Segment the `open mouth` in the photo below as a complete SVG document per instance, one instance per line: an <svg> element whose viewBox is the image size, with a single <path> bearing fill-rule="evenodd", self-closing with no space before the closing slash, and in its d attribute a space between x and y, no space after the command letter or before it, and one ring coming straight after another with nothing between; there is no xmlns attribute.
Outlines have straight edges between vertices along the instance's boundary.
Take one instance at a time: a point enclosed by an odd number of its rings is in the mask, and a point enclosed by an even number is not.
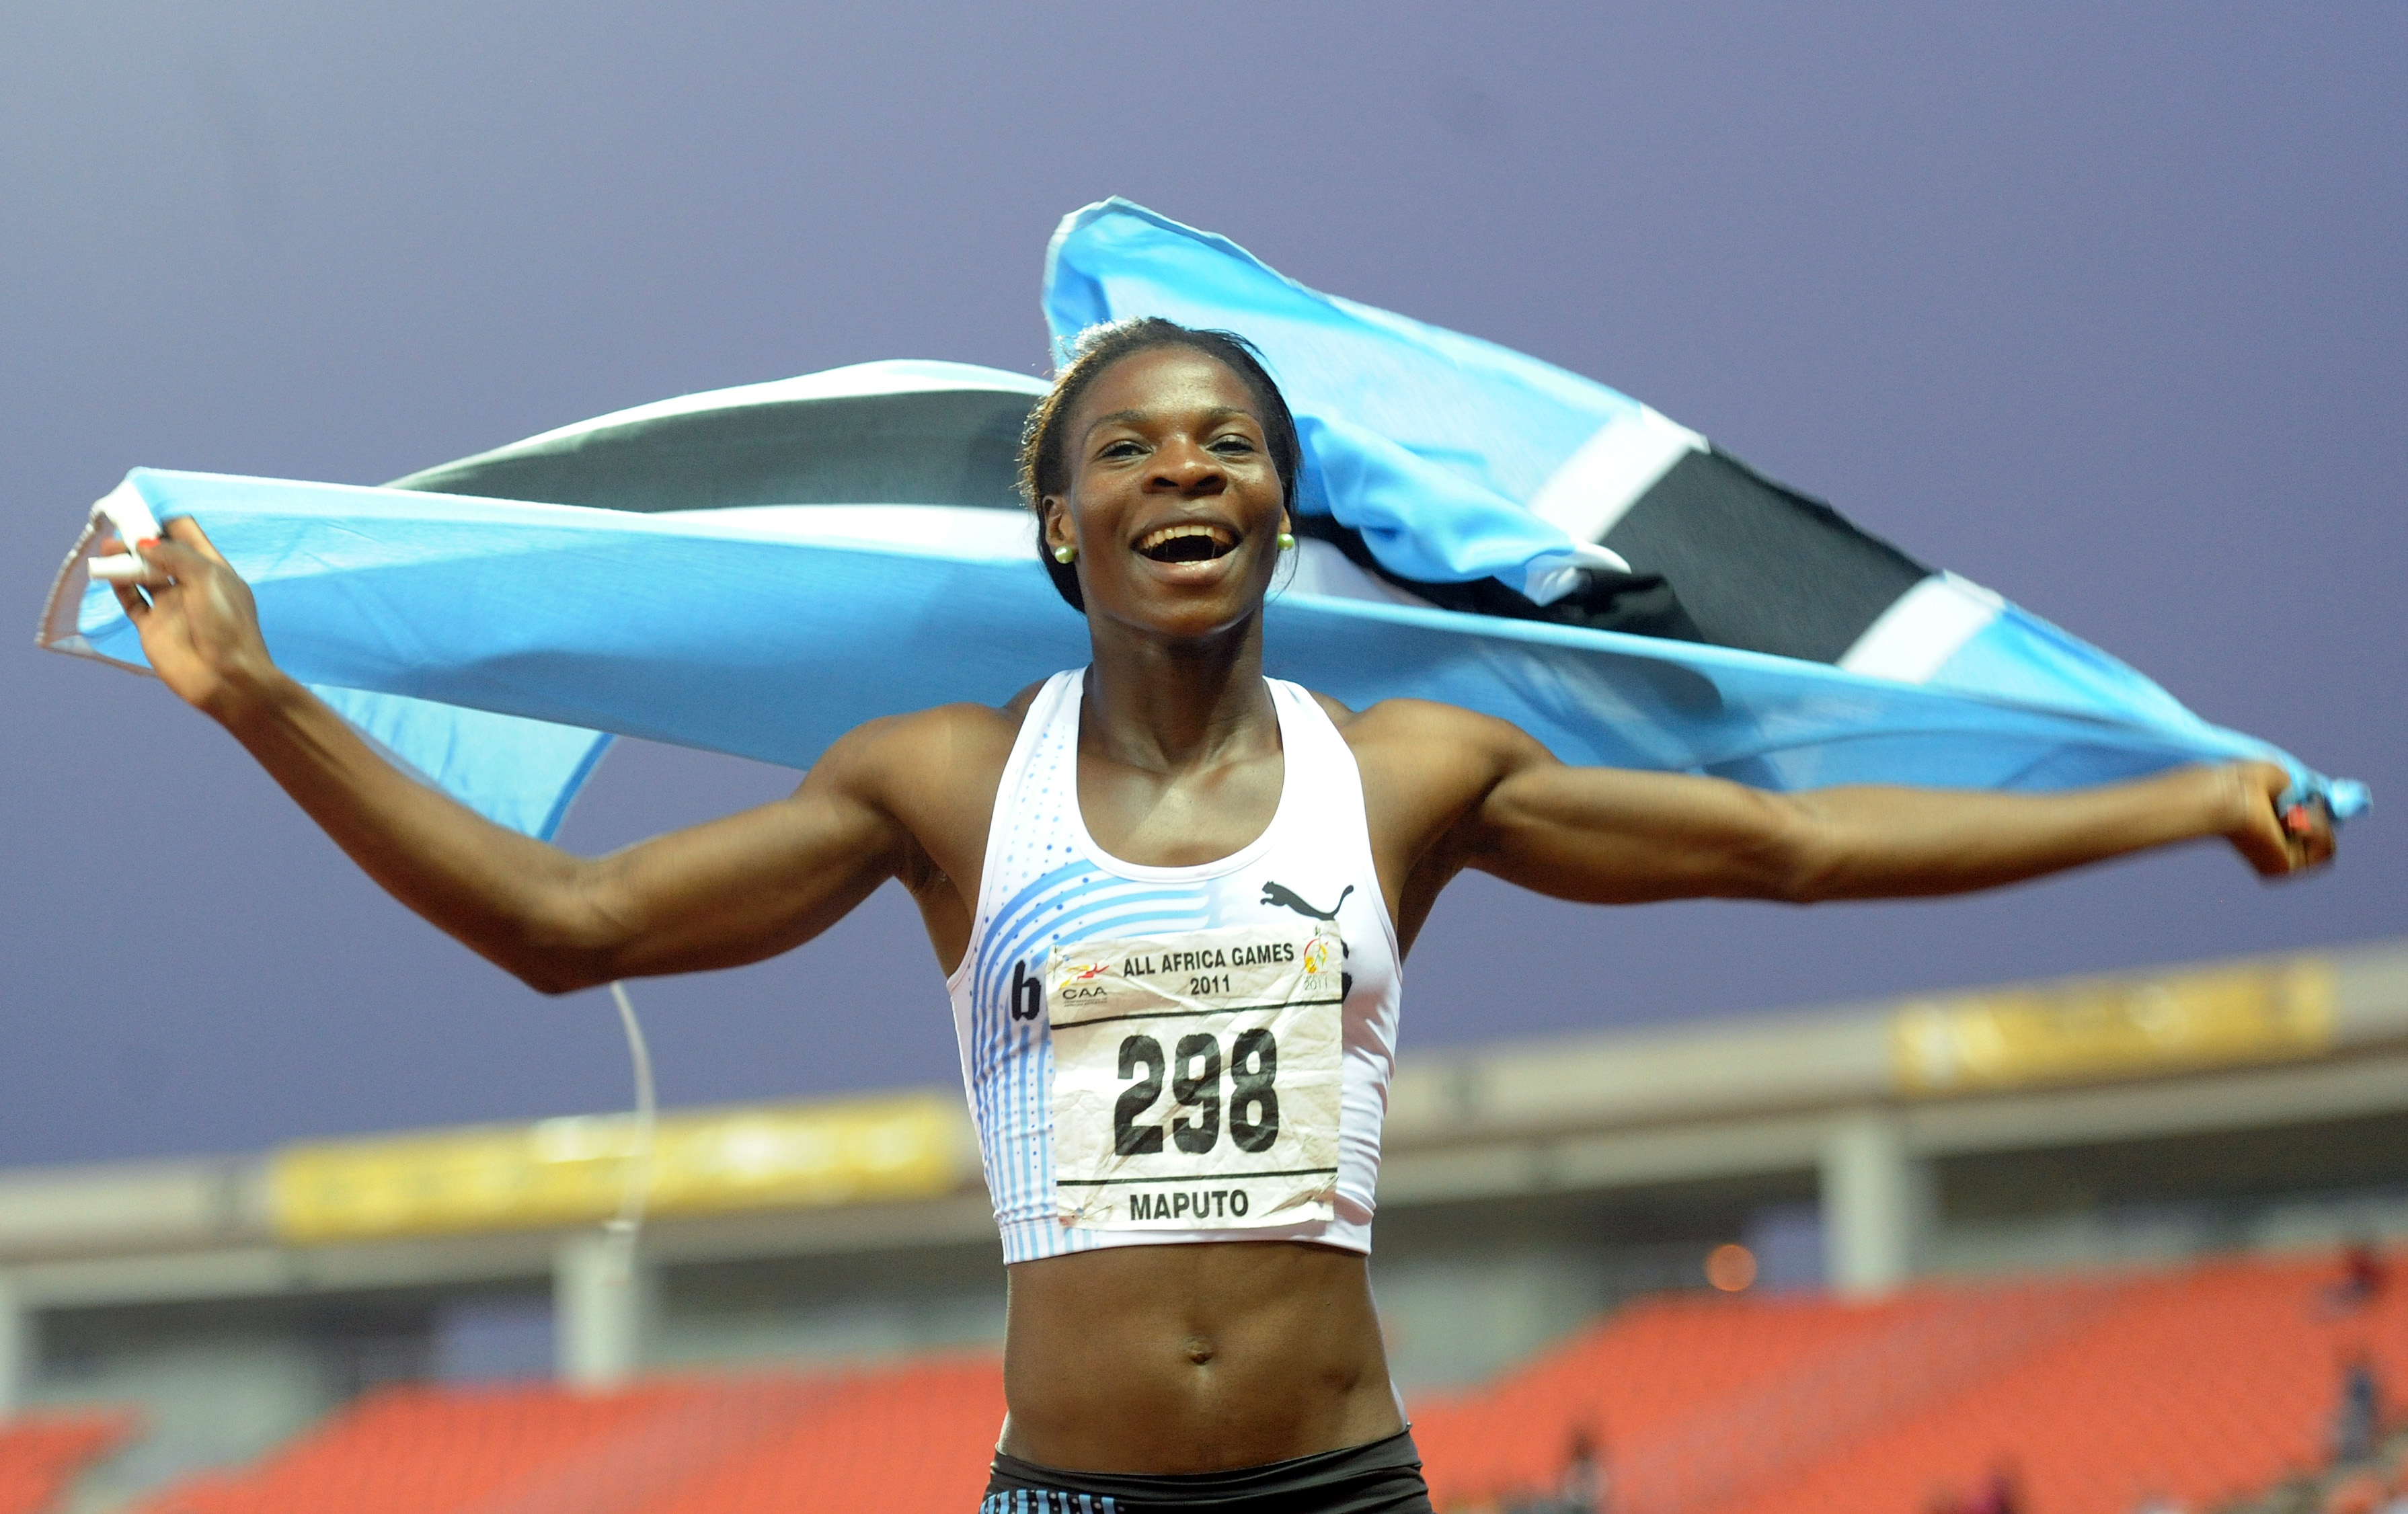
<svg viewBox="0 0 2408 1514"><path fill-rule="evenodd" d="M1147 534L1137 544L1136 550L1152 560L1166 564L1194 563L1215 560L1235 550L1239 540L1235 533L1224 526L1202 522L1191 522L1162 527Z"/></svg>

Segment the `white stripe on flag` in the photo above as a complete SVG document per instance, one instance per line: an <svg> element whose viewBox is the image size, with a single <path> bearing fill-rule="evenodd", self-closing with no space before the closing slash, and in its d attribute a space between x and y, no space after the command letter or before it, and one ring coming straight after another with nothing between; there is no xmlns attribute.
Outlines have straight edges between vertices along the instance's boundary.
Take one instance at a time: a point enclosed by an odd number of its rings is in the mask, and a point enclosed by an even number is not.
<svg viewBox="0 0 2408 1514"><path fill-rule="evenodd" d="M580 435L685 416L754 407L958 391L991 391L1027 395L1032 402L1050 389L1048 382L1025 375L947 361L897 359L867 362L800 376L677 396L578 421L503 446L479 457L507 454L566 441Z"/></svg>
<svg viewBox="0 0 2408 1514"><path fill-rule="evenodd" d="M1641 405L1633 415L1609 423L1592 436L1552 474L1527 504L1530 511L1562 530L1576 542L1600 543L1624 514L1684 456L1709 448L1706 437Z"/></svg>
<svg viewBox="0 0 2408 1514"><path fill-rule="evenodd" d="M1996 593L1952 574L1939 573L1923 578L1896 600L1862 634L1837 664L1846 671L1917 684L1927 681L1960 650L1997 618L2004 602Z"/></svg>
<svg viewBox="0 0 2408 1514"><path fill-rule="evenodd" d="M1037 562L1037 522L1028 511L1016 507L921 504L751 505L659 513L658 517L686 525L796 543L873 543L956 558Z"/></svg>

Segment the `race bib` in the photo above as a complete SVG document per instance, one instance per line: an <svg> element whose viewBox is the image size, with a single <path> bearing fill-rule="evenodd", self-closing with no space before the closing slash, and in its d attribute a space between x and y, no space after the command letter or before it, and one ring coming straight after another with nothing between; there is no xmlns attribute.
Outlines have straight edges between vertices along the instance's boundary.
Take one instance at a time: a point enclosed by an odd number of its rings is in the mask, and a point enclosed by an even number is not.
<svg viewBox="0 0 2408 1514"><path fill-rule="evenodd" d="M1049 955L1045 972L1054 1058L1054 1148L1058 1213L1066 1222L1086 1228L1211 1230L1285 1225L1332 1218L1341 1104L1342 944L1327 926L1265 924L1056 947Z"/></svg>

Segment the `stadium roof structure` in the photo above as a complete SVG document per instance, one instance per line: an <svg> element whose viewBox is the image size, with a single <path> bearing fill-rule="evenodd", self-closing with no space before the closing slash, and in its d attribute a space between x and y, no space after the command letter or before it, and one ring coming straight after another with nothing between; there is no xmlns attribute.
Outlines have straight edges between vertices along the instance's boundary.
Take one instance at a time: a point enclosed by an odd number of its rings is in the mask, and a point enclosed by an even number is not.
<svg viewBox="0 0 2408 1514"><path fill-rule="evenodd" d="M1878 1121L1902 1158L2058 1147L2408 1111L2408 945L2395 944L1782 1012L1676 1029L1600 1033L1405 1057L1392 1090L1380 1195L1383 1216L1446 1204L1828 1168L1860 1121ZM560 1235L593 1229L617 1212L634 1151L630 1118L618 1115L296 1143L262 1155L17 1170L0 1175L0 1272L20 1305L36 1308L461 1283L548 1272ZM666 1112L647 1168L654 1223L646 1253L670 1263L994 1241L993 1220L967 1114L952 1090L901 1093ZM1834 1283L1859 1287L1841 1255Z"/></svg>

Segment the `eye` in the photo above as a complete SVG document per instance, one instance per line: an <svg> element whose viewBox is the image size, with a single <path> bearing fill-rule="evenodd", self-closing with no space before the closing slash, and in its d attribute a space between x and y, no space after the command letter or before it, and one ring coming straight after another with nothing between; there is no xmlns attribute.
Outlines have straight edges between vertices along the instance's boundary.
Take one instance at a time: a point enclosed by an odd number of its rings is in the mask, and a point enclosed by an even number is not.
<svg viewBox="0 0 2408 1514"><path fill-rule="evenodd" d="M1213 450L1239 454L1250 453L1255 450L1251 439L1241 435L1232 434L1216 438L1211 445Z"/></svg>
<svg viewBox="0 0 2408 1514"><path fill-rule="evenodd" d="M1127 438L1121 438L1108 443L1096 453L1097 460L1118 460L1138 455L1142 450L1137 441Z"/></svg>

